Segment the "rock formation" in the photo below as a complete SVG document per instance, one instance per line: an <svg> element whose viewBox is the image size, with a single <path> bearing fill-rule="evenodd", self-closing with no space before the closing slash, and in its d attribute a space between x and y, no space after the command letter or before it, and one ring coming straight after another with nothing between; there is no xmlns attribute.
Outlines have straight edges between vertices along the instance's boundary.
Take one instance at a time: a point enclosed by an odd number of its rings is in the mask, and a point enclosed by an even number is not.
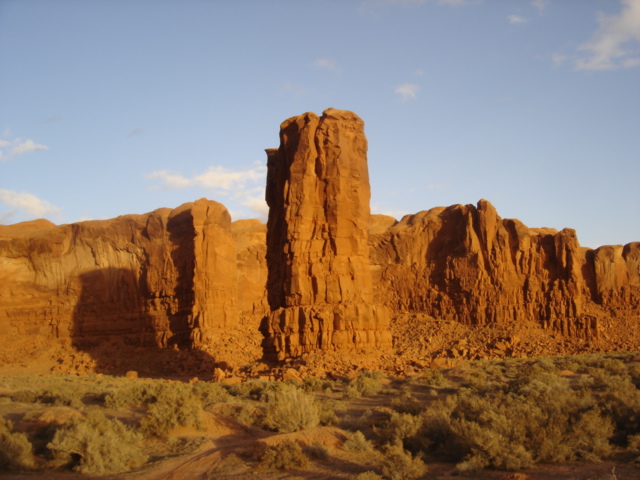
<svg viewBox="0 0 640 480"><path fill-rule="evenodd" d="M580 247L574 230L530 229L517 220L501 219L492 205L487 200L480 200L477 205L456 205L446 208L441 207L405 217L399 222L390 223L389 217L376 218L370 238L371 262L377 301L386 305L395 313L412 312L474 325L504 324L531 321L567 335L591 338L598 335L598 317L640 314L640 286L639 273L640 243L601 248L594 250Z"/></svg>
<svg viewBox="0 0 640 480"><path fill-rule="evenodd" d="M279 148L268 150L267 200L270 206L268 227L254 219L232 222L223 205L204 199L172 209L159 209L151 213L57 226L45 220L0 227L0 346L0 364L8 349L39 348L57 342L78 347L107 344L113 339L140 346L184 348L199 347L230 368L259 359L262 330L264 355L281 359L323 349L343 358L345 350L389 352L393 330L396 350L425 352L430 342L433 351L481 356L481 348L449 344L436 333L477 327L479 339L490 338L489 330L502 332L503 340L489 342L497 353L542 354L548 342L539 338L532 347L515 346L511 325L533 325L557 336L553 353L560 353L564 341L575 340L572 352L605 349L615 341L614 348L640 348L640 242L589 249L580 247L574 230L530 229L517 220L500 218L490 202L433 208L399 220L369 213L369 187L363 122L353 113L329 109L320 117L310 113L289 119L281 125ZM445 320L451 324L429 325L427 319ZM410 330L411 339L397 338Z"/></svg>
<svg viewBox="0 0 640 480"><path fill-rule="evenodd" d="M43 221L39 221L0 227L0 342L23 337L43 337L77 345L94 344L110 337L117 337L131 344L165 347L172 345L184 347L206 343L212 332L237 321L237 279L236 254L230 226L230 216L223 205L203 199L174 209L160 209L145 215L128 215L105 221L91 221L59 226Z"/></svg>
<svg viewBox="0 0 640 480"><path fill-rule="evenodd" d="M369 265L368 229L370 213L370 194L366 153L367 143L362 120L350 112L328 109L322 117L309 113L285 121L280 128L280 148L267 150L268 164L266 199L270 208L267 233L268 301L272 311L262 328L265 335L265 354L282 359L318 349L367 348L390 349L391 337L388 329L389 319L386 309L373 303L373 290Z"/></svg>

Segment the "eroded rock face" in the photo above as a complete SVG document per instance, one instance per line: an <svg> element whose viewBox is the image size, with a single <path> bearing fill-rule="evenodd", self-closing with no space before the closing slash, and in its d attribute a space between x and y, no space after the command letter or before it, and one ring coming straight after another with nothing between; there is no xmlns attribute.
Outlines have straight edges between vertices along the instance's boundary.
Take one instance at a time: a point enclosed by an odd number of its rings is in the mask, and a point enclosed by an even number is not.
<svg viewBox="0 0 640 480"><path fill-rule="evenodd" d="M389 317L385 308L374 304L369 262L368 231L370 212L369 206L370 194L366 154L367 144L362 120L351 112L328 109L322 117L309 113L285 121L280 128L280 148L267 150L268 166L266 197L270 209L267 234L268 300L272 312L263 326L265 337L265 354L280 359L319 349L352 348L356 347L390 349Z"/></svg>
<svg viewBox="0 0 640 480"><path fill-rule="evenodd" d="M441 207L407 216L384 230L385 217L374 222L370 239L371 263L377 301L386 305L395 313L415 312L472 325L502 324L533 321L553 330L572 336L591 338L598 335L598 318L611 315L640 315L639 242L623 246L604 247L594 250L580 247L574 230L530 229L517 220L501 219L492 204L482 199L477 205L456 205L445 208Z"/></svg>
<svg viewBox="0 0 640 480"><path fill-rule="evenodd" d="M160 209L145 215L128 215L105 221L94 221L58 226L42 221L0 227L0 334L4 339L40 336L78 345L99 343L110 337L124 339L131 344L165 347L172 345L183 347L204 344L215 329L226 328L237 320L237 284L236 249L231 234L229 214L221 204L203 199L174 209Z"/></svg>
<svg viewBox="0 0 640 480"><path fill-rule="evenodd" d="M574 230L531 229L517 220L501 218L486 199L475 205L442 206L401 219L369 214L369 187L363 123L354 113L329 109L320 117L311 113L289 119L281 125L280 148L268 150L267 200L271 209L268 227L256 220L232 221L223 205L204 199L172 209L159 209L151 213L57 226L43 219L0 228L0 345L10 345L17 352L24 346L36 351L55 340L77 346L107 345L114 338L132 345L159 347L198 347L233 367L261 358L259 328L265 337L263 346L266 357L282 359L318 350L339 350L334 354L348 363L344 349L383 353L391 348L389 318L394 318L394 332L429 332L430 338L397 338L397 350L418 351L417 345L431 343L444 356L449 349L445 342L438 348L437 330L420 319L451 320L469 326L491 325L503 331L526 329L530 325L566 335L557 338L576 340L574 351L588 351L595 338L603 352L616 337L615 349L637 348L638 341L626 341L625 336L638 337L640 310L640 242L589 249L580 247ZM514 347L516 335L493 346L502 353ZM543 354L543 340L521 353ZM467 347L454 347L461 356Z"/></svg>

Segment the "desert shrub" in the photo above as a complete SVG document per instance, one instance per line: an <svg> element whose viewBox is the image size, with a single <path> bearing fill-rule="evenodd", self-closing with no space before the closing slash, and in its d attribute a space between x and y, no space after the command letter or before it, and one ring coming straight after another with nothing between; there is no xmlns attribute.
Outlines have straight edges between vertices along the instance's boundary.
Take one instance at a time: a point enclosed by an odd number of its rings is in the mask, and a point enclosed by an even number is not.
<svg viewBox="0 0 640 480"><path fill-rule="evenodd" d="M251 427L261 428L265 427L265 410L262 408L257 408L251 404L233 403L225 404L220 408L215 410L222 414L233 418L239 422Z"/></svg>
<svg viewBox="0 0 640 480"><path fill-rule="evenodd" d="M203 445L207 440L207 438L202 436L196 437L169 437L167 444L170 448L173 455L180 455L187 454L193 452Z"/></svg>
<svg viewBox="0 0 640 480"><path fill-rule="evenodd" d="M192 394L189 385L182 385L176 384L160 389L157 394L156 400L148 406L147 412L140 423L140 429L145 435L162 437L168 435L170 431L179 426L192 426L198 428L202 428L202 405L198 397Z"/></svg>
<svg viewBox="0 0 640 480"><path fill-rule="evenodd" d="M428 386L435 387L443 387L447 385L448 381L443 374L441 370L436 368L437 369L427 369L423 371L420 378L420 382Z"/></svg>
<svg viewBox="0 0 640 480"><path fill-rule="evenodd" d="M303 390L293 385L283 384L281 389L276 395L274 400L268 405L265 421L267 426L280 432L292 432L317 426L320 420L318 407L313 395L307 393Z"/></svg>
<svg viewBox="0 0 640 480"><path fill-rule="evenodd" d="M636 388L640 388L640 364L636 364L629 367L627 372L630 377Z"/></svg>
<svg viewBox="0 0 640 480"><path fill-rule="evenodd" d="M505 385L498 383L488 384L479 389L462 388L455 394L430 403L426 409L415 415L394 412L382 429L376 429L381 441L398 443L411 452L428 452L457 463L460 472L479 470L488 466L510 470L529 467L537 462L559 462L573 460L596 460L611 454L610 440L614 432L613 418L618 411L618 417L633 422L630 384L620 385L615 390L617 398L611 393L604 397L604 388L596 399L586 388L572 389L568 380L555 374L555 370L545 360L526 363L524 372L519 372L514 380ZM605 412L598 405L603 404L602 397L611 401Z"/></svg>
<svg viewBox="0 0 640 480"><path fill-rule="evenodd" d="M336 414L336 406L335 402L329 399L324 398L316 399L316 405L318 410L319 424L322 425L333 425L338 422L338 418Z"/></svg>
<svg viewBox="0 0 640 480"><path fill-rule="evenodd" d="M317 392L326 391L327 388L332 389L332 382L326 380L322 380L316 377L312 376L308 376L304 378L302 389L308 392Z"/></svg>
<svg viewBox="0 0 640 480"><path fill-rule="evenodd" d="M405 440L416 436L422 425L422 418L408 413L404 413L392 412L391 416L384 427L377 432L383 443L392 443L401 442Z"/></svg>
<svg viewBox="0 0 640 480"><path fill-rule="evenodd" d="M392 398L390 402L390 406L397 412L404 413L419 414L424 408L424 404L420 401L408 390L404 390L401 395L397 395Z"/></svg>
<svg viewBox="0 0 640 480"><path fill-rule="evenodd" d="M558 357L554 359L554 363L558 370L568 370L572 372L577 373L581 368L580 362L576 360L573 356L567 356L563 357Z"/></svg>
<svg viewBox="0 0 640 480"><path fill-rule="evenodd" d="M636 434L628 437L627 442L628 440L628 445L629 450L640 453L640 434Z"/></svg>
<svg viewBox="0 0 640 480"><path fill-rule="evenodd" d="M382 388L381 380L383 375L378 371L368 371L364 370L358 377L350 380L345 389L344 394L345 398L358 398L364 395L364 396L377 394Z"/></svg>
<svg viewBox="0 0 640 480"><path fill-rule="evenodd" d="M206 382L198 382L192 385L193 394L198 398L203 406L220 403L224 403L230 401L230 395L226 388L224 388L220 383Z"/></svg>
<svg viewBox="0 0 640 480"><path fill-rule="evenodd" d="M382 473L384 477L390 480L410 480L418 478L424 475L427 471L427 466L419 456L413 456L403 448L401 444L397 444L387 445L384 450L384 457L382 463Z"/></svg>
<svg viewBox="0 0 640 480"><path fill-rule="evenodd" d="M366 472L360 473L356 478L356 480L383 480L383 477L372 471L368 471Z"/></svg>
<svg viewBox="0 0 640 480"><path fill-rule="evenodd" d="M310 458L323 461L328 459L329 455L328 450L324 446L317 442L313 442L311 445L307 445L304 449L304 453Z"/></svg>
<svg viewBox="0 0 640 480"><path fill-rule="evenodd" d="M368 440L366 438L362 432L358 430L354 432L349 433L347 440L344 442L343 447L345 450L353 452L367 452L373 450L373 444Z"/></svg>
<svg viewBox="0 0 640 480"><path fill-rule="evenodd" d="M259 466L265 469L273 469L284 470L300 468L304 468L308 466L308 459L299 444L291 440L286 440L276 445L267 447L260 459Z"/></svg>
<svg viewBox="0 0 640 480"><path fill-rule="evenodd" d="M82 401L84 392L79 389L46 388L39 390L22 390L14 393L11 397L14 402L29 403L35 403L46 404L56 406L70 406L76 408L80 408L84 405Z"/></svg>
<svg viewBox="0 0 640 480"><path fill-rule="evenodd" d="M349 414L346 414L341 417L339 424L340 428L347 430L353 431L365 429L372 427L374 423L373 418L373 414L371 410L367 409L359 416L353 416Z"/></svg>
<svg viewBox="0 0 640 480"><path fill-rule="evenodd" d="M229 387L229 392L232 396L247 399L260 401L265 389L277 389L279 385L274 382L269 382L258 380L250 380L250 381L234 384Z"/></svg>
<svg viewBox="0 0 640 480"><path fill-rule="evenodd" d="M245 463L240 457L232 453L227 455L217 464L213 470L209 472L207 478L211 480L217 480L221 476L232 475L241 471L245 469Z"/></svg>
<svg viewBox="0 0 640 480"><path fill-rule="evenodd" d="M109 419L100 412L92 409L85 418L71 420L57 431L53 439L48 445L57 465L70 467L82 473L95 474L103 474L124 472L143 464L147 460L142 450L142 437L116 419Z"/></svg>
<svg viewBox="0 0 640 480"><path fill-rule="evenodd" d="M632 381L630 376L609 375L605 373L597 373L593 375L594 384L593 388L598 399L598 402L602 407L603 414L611 418L616 427L615 443L620 444L625 444L627 436L640 433L640 417L638 413L640 410L640 393Z"/></svg>
<svg viewBox="0 0 640 480"><path fill-rule="evenodd" d="M133 384L109 393L105 397L104 402L105 408L118 409L127 407L140 406L148 404L157 401L162 385L158 383L139 383L137 382Z"/></svg>
<svg viewBox="0 0 640 480"><path fill-rule="evenodd" d="M466 387L476 391L483 391L490 386L488 386L489 378L486 372L482 370L475 370L466 375L464 383Z"/></svg>
<svg viewBox="0 0 640 480"><path fill-rule="evenodd" d="M13 427L11 422L0 416L0 471L5 470L27 470L33 468L34 464L32 450L32 446L25 434L20 432L13 432Z"/></svg>

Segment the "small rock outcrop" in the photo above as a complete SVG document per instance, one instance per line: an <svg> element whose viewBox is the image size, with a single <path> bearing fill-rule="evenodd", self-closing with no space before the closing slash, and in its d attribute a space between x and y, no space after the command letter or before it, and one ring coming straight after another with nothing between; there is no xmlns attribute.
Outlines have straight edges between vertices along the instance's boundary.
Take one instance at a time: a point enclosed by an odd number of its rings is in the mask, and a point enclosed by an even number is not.
<svg viewBox="0 0 640 480"><path fill-rule="evenodd" d="M370 193L366 152L367 146L363 121L351 112L328 109L320 117L310 112L287 120L280 127L280 148L267 150L268 164L266 199L270 208L267 231L268 299L271 311L263 326L265 355L281 359L316 350L358 348L386 350L391 347L388 311L373 302L373 290L369 264L368 230L370 214Z"/></svg>

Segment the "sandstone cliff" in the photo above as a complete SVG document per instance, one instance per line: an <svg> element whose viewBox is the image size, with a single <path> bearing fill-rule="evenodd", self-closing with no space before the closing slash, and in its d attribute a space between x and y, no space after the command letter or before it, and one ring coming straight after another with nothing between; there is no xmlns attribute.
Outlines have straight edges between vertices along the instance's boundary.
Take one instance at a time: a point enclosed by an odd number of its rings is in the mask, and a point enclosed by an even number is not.
<svg viewBox="0 0 640 480"><path fill-rule="evenodd" d="M128 215L105 221L91 221L59 226L42 221L0 227L0 340L8 341L26 337L35 342L40 338L55 339L76 345L95 344L109 337L117 337L131 344L165 347L172 345L187 347L205 343L216 329L227 327L237 320L237 282L236 252L231 233L230 218L223 205L203 199L174 209L160 209L145 215Z"/></svg>
<svg viewBox="0 0 640 480"><path fill-rule="evenodd" d="M604 316L640 315L639 243L601 248L594 250L580 247L574 230L530 229L517 220L500 218L492 205L487 200L480 200L477 205L457 205L437 208L404 217L401 221L391 224L386 216L373 223L370 238L371 263L377 301L386 305L395 313L414 312L473 325L502 324L531 321L567 335L591 338L598 335L598 319Z"/></svg>
<svg viewBox="0 0 640 480"><path fill-rule="evenodd" d="M366 153L367 145L363 122L354 113L329 109L320 118L312 112L289 119L280 126L280 148L268 150L268 167L266 197L270 209L267 230L268 300L272 312L264 322L265 354L282 359L318 349L353 348L368 348L389 349L391 345L388 313L383 307L373 304L373 290L369 265L368 236L370 191Z"/></svg>
<svg viewBox="0 0 640 480"><path fill-rule="evenodd" d="M531 229L515 219L502 219L489 202L434 208L397 220L370 212L364 122L353 113L329 109L320 117L310 113L286 120L281 127L279 148L268 150L267 200L271 209L267 226L254 219L232 222L223 205L204 199L172 209L159 209L151 213L57 226L43 219L0 228L0 364L11 348L36 350L56 342L81 348L105 345L105 358L114 356L109 341L170 350L197 347L209 356L194 357L181 371L218 364L232 371L263 356L280 359L331 350L346 371L352 367L344 351L389 353L393 331L395 351L424 361L431 355L482 357L487 351L498 356L593 351L640 348L640 242L589 249L580 247L575 230ZM525 330L536 338L523 346Z"/></svg>

